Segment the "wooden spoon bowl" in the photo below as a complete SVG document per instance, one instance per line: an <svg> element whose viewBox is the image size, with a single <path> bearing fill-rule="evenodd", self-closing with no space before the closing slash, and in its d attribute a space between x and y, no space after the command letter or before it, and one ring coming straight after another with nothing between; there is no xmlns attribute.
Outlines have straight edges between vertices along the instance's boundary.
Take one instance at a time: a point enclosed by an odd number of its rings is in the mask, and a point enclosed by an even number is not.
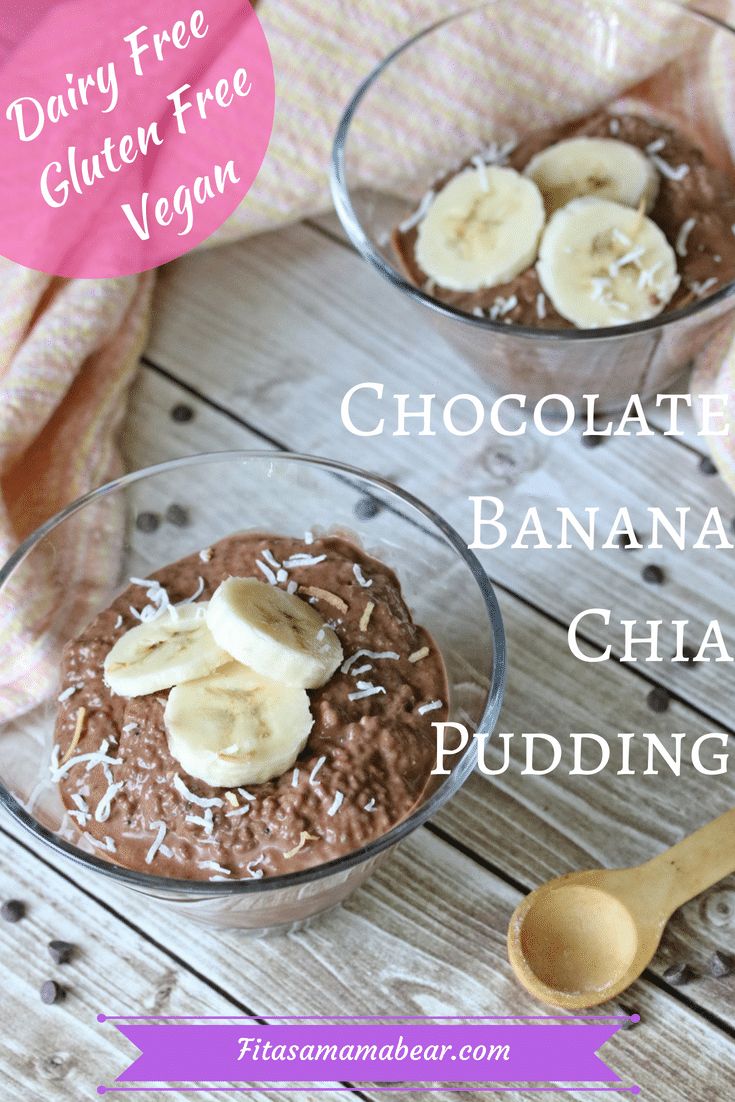
<svg viewBox="0 0 735 1102"><path fill-rule="evenodd" d="M623 870L593 870L567 874L544 885L525 898L514 912L508 931L508 957L519 980L537 999L553 1006L574 1010L598 1005L618 995L637 979L654 956L669 918L678 907L735 870L735 810L729 812L646 864Z"/></svg>

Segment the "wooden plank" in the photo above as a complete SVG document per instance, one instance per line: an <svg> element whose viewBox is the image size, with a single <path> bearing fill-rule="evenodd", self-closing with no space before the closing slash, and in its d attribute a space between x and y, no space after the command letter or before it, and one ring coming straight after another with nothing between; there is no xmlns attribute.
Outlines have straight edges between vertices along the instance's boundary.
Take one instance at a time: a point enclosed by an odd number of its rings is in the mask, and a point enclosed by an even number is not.
<svg viewBox="0 0 735 1102"><path fill-rule="evenodd" d="M242 1000L258 1015L331 1014L507 1015L511 1006L516 1014L538 1014L539 1008L513 981L505 955L505 927L519 896L513 888L423 829L403 844L358 894L339 909L290 934L261 939L245 938L231 932L189 926L185 919L155 905L150 898L100 883L87 871L74 872L80 886L126 915L146 936L207 976L208 980ZM696 1067L698 1086L709 1099L725 1102L735 1089L735 1065L732 1040L689 1008L644 981L639 981L611 1012L640 1013L642 1021L636 1028L620 1032L605 1048L605 1057L626 1082L640 1083L645 1096L672 1102L691 1102L688 1068ZM451 1093L438 1092L437 1099L449 1102ZM465 1097L480 1102L481 1093L469 1092ZM532 1099L530 1092L519 1092L518 1097ZM564 1097L585 1097L575 1092Z"/></svg>
<svg viewBox="0 0 735 1102"><path fill-rule="evenodd" d="M325 454L377 470L423 497L471 540L473 519L468 494L495 495L503 499L509 531L517 530L529 507L536 507L553 543L558 536L556 505L567 505L584 518L584 508L600 505L600 529L610 528L619 506L627 505L644 540L650 531L649 507L658 506L675 517L676 506L691 507L692 529L701 526L710 506L719 505L727 521L735 509L724 483L699 471L699 455L667 438L614 439L591 451L582 447L577 432L552 440L534 434L502 439L488 432L460 439L441 431L434 437L354 437L340 425L340 398L350 387L366 380L384 381L387 394L436 392L440 400L460 392L484 392L472 372L435 339L413 308L347 250L304 225L187 259L169 268L161 280L150 357L189 384L211 394L258 429L298 450ZM480 556L491 577L566 625L578 611L599 605L603 593L614 620L688 619L687 641L697 647L708 622L719 617L731 651L735 651L735 609L726 597L735 582L735 556L723 550L589 551L578 545L571 550L512 550L508 544ZM735 673L732 665L701 664L695 673L668 661L644 666L647 677L680 693L722 726L732 725L730 699ZM644 565L661 566L667 578L663 586L647 585L640 578ZM585 628L591 642L602 646L611 636L594 620ZM673 654L672 630L663 628L663 655ZM621 646L619 628L614 638L617 653Z"/></svg>
<svg viewBox="0 0 735 1102"><path fill-rule="evenodd" d="M640 863L729 807L732 799L726 777L704 777L692 767L688 754L679 779L658 763L659 776L645 776L646 746L637 740L630 760L637 776L617 778L614 756L612 768L592 777L570 777L570 731L595 731L610 741L618 755L618 731L655 732L664 740L673 731L687 732L687 746L709 729L705 720L675 699L664 715L653 713L647 703L650 686L633 667L612 662L599 666L581 664L569 653L562 630L507 593L501 597L510 653L510 681L498 732L516 732L510 770L492 781L477 776L437 821L454 838L527 889L570 869ZM250 445L254 435L194 398L190 402L197 416L184 427L164 416L182 396L178 388L149 369L142 373L134 398L129 458L133 465L207 447L222 450ZM725 883L683 909L672 922L653 967L660 976L673 963L687 961L698 974L685 993L701 1006L729 1021L734 978L718 981L708 975L708 961L713 951L734 949L732 931L721 916L735 914L734 881ZM564 766L550 777L522 777L522 733L542 731L554 736L565 746ZM490 756L491 768L500 766L500 747ZM682 672L696 678L697 670L690 666Z"/></svg>
<svg viewBox="0 0 735 1102"><path fill-rule="evenodd" d="M27 916L17 925L0 922L0 950L3 962L3 999L0 1008L0 1096L8 1102L20 1098L71 1102L94 1097L98 1084L110 1085L137 1053L111 1025L97 1023L97 1014L240 1014L238 1006L186 969L134 927L121 921L110 907L103 885L98 896L82 895L74 883L70 864L61 875L11 838L4 835L0 873L0 899L16 898L28 903ZM61 938L77 946L72 962L55 967L46 950L49 940ZM38 994L41 984L52 977L69 991L64 1001L52 1006L43 1005ZM287 1102L287 1093L253 1091L250 1096L262 1102ZM153 1089L145 1098L175 1100L189 1097L179 1092L163 1094ZM215 1102L222 1095L207 1092L197 1095L207 1102ZM345 1102L352 1096L347 1091L336 1094L337 1102Z"/></svg>

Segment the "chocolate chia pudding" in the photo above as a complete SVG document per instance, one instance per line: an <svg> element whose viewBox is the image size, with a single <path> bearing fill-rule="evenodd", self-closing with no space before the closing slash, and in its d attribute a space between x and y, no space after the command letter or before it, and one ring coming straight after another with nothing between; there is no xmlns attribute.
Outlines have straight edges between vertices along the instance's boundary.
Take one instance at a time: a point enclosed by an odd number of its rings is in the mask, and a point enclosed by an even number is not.
<svg viewBox="0 0 735 1102"><path fill-rule="evenodd" d="M134 583L65 648L52 770L67 811L95 853L125 867L188 880L259 878L311 868L365 846L407 816L426 794L436 751L432 723L447 716L447 681L442 659L428 633L413 623L394 572L341 537L296 539L260 534L234 535ZM261 784L213 786L186 772L171 751L163 710L178 688L127 698L116 694L106 685L104 665L113 646L142 620L152 624L174 604L182 611L210 601L225 579L258 579L260 594L270 586L309 604L340 643L339 664L324 685L307 692L313 723L305 745L289 769Z"/></svg>
<svg viewBox="0 0 735 1102"><path fill-rule="evenodd" d="M435 198L461 173L472 167L483 173L483 166L504 166L523 174L537 155L563 141L574 138L614 140L636 148L646 156L657 179L654 200L646 208L648 218L662 232L671 249L671 260L676 269L664 304L655 302L646 317L677 310L712 294L735 279L735 179L711 162L689 137L654 119L631 114L612 114L603 110L581 121L536 132L505 148L491 148L436 180L415 213L393 230L392 243L400 268L408 280L440 302L473 315L545 330L596 327L594 323L581 325L558 311L534 257L512 278L470 290L444 285L421 267L416 254L421 227ZM624 324L632 319L624 314L625 303L607 324ZM554 212L546 201L547 232ZM604 280L597 278L597 296L604 294ZM646 280L641 263L635 279ZM621 234L621 255L629 250ZM593 180L586 195L595 195ZM544 236L540 237L543 261Z"/></svg>

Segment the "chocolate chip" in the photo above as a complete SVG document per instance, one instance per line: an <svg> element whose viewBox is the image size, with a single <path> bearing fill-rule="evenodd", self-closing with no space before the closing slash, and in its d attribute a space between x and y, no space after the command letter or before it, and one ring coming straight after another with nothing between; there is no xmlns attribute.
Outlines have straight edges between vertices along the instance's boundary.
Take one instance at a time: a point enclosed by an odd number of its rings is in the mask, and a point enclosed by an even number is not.
<svg viewBox="0 0 735 1102"><path fill-rule="evenodd" d="M668 710L670 703L670 696L666 689L660 687L656 687L650 691L647 697L647 703L650 709L655 713L662 714Z"/></svg>
<svg viewBox="0 0 735 1102"><path fill-rule="evenodd" d="M171 409L170 415L173 421L177 423L187 423L194 419L195 413L194 408L182 403L175 406Z"/></svg>
<svg viewBox="0 0 735 1102"><path fill-rule="evenodd" d="M176 504L172 504L167 508L165 516L168 522L178 527L186 527L190 522L190 515L188 510L183 506Z"/></svg>
<svg viewBox="0 0 735 1102"><path fill-rule="evenodd" d="M633 537L626 533L622 533L618 538L618 545L620 549L628 551L629 550L639 550L641 541L637 532L633 532ZM632 541L634 536L636 542Z"/></svg>
<svg viewBox="0 0 735 1102"><path fill-rule="evenodd" d="M52 940L47 947L51 958L55 964L60 965L68 963L72 956L74 948L71 944L62 940Z"/></svg>
<svg viewBox="0 0 735 1102"><path fill-rule="evenodd" d="M654 585L660 585L664 583L665 579L665 574L662 568L656 565L650 564L645 566L642 572L642 578L646 583Z"/></svg>
<svg viewBox="0 0 735 1102"><path fill-rule="evenodd" d="M700 460L699 469L702 474L710 476L718 474L718 469L712 460L709 457L705 456Z"/></svg>
<svg viewBox="0 0 735 1102"><path fill-rule="evenodd" d="M136 519L136 526L140 532L151 533L157 530L160 524L160 518L158 514L151 512L141 512Z"/></svg>
<svg viewBox="0 0 735 1102"><path fill-rule="evenodd" d="M0 908L0 916L5 921L9 923L17 923L25 917L26 910L25 906L22 902L15 900L10 900L3 903L2 908Z"/></svg>
<svg viewBox="0 0 735 1102"><path fill-rule="evenodd" d="M49 980L44 982L40 989L40 994L42 1002L48 1005L52 1005L62 1000L65 996L65 990L53 980Z"/></svg>
<svg viewBox="0 0 735 1102"><path fill-rule="evenodd" d="M581 442L584 447L590 449L600 446L608 438L597 435L589 435L583 434L581 437Z"/></svg>
<svg viewBox="0 0 735 1102"><path fill-rule="evenodd" d="M664 971L663 978L665 981L673 986L683 986L689 982L694 978L694 973L688 964L684 963L680 963L671 966Z"/></svg>
<svg viewBox="0 0 735 1102"><path fill-rule="evenodd" d="M729 976L735 969L735 963L730 955L722 951L718 950L713 953L710 958L708 963L710 974L715 978L720 979Z"/></svg>
<svg viewBox="0 0 735 1102"><path fill-rule="evenodd" d="M381 509L381 505L376 499L366 496L358 501L354 507L354 513L358 519L371 519L378 515Z"/></svg>

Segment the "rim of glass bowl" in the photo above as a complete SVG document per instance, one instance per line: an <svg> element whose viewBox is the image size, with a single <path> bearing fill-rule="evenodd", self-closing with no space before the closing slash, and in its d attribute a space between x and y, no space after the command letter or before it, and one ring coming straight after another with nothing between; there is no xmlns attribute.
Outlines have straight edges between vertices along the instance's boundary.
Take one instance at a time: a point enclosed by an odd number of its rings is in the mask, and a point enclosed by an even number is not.
<svg viewBox="0 0 735 1102"><path fill-rule="evenodd" d="M357 468L315 456L259 450L243 450L208 453L180 458L136 471L114 480L78 499L41 526L22 543L0 570L0 592L15 569L41 540L67 519L92 502L150 477L189 466L258 460L309 465L327 470L341 477L359 479L409 507L440 533L464 562L478 586L488 618L493 651L493 660L482 720L478 730L492 731L498 718L506 682L506 644L501 612L494 590L476 557L453 528L420 500L386 480ZM131 887L151 892L190 894L196 896L233 896L240 893L269 891L313 882L351 869L400 841L424 823L459 790L474 768L475 747L473 740L452 774L438 791L408 817L379 838L355 851L310 869L257 880L238 880L231 883L187 880L134 871L86 853L41 825L15 798L0 780L0 803L19 823L54 849L79 864L91 868Z"/></svg>
<svg viewBox="0 0 735 1102"><path fill-rule="evenodd" d="M369 262L391 283L434 312L470 326L485 328L493 333L539 341L574 342L589 342L629 336L648 331L662 330L673 323L706 311L735 295L735 279L712 294L676 310L662 313L648 320L616 326L592 329L543 329L515 324L511 326L484 317L480 318L439 302L409 282L381 256L364 230L352 204L349 187L346 177L345 152L352 120L366 94L389 66L416 43L449 23L494 7L497 0L489 0L485 3L475 4L440 19L425 27L388 54L368 75L357 88L340 121L333 144L330 180L333 202L343 228L360 255ZM730 34L735 40L735 27L695 7L682 7L681 0L658 0L669 8L677 9L680 17L687 16Z"/></svg>

